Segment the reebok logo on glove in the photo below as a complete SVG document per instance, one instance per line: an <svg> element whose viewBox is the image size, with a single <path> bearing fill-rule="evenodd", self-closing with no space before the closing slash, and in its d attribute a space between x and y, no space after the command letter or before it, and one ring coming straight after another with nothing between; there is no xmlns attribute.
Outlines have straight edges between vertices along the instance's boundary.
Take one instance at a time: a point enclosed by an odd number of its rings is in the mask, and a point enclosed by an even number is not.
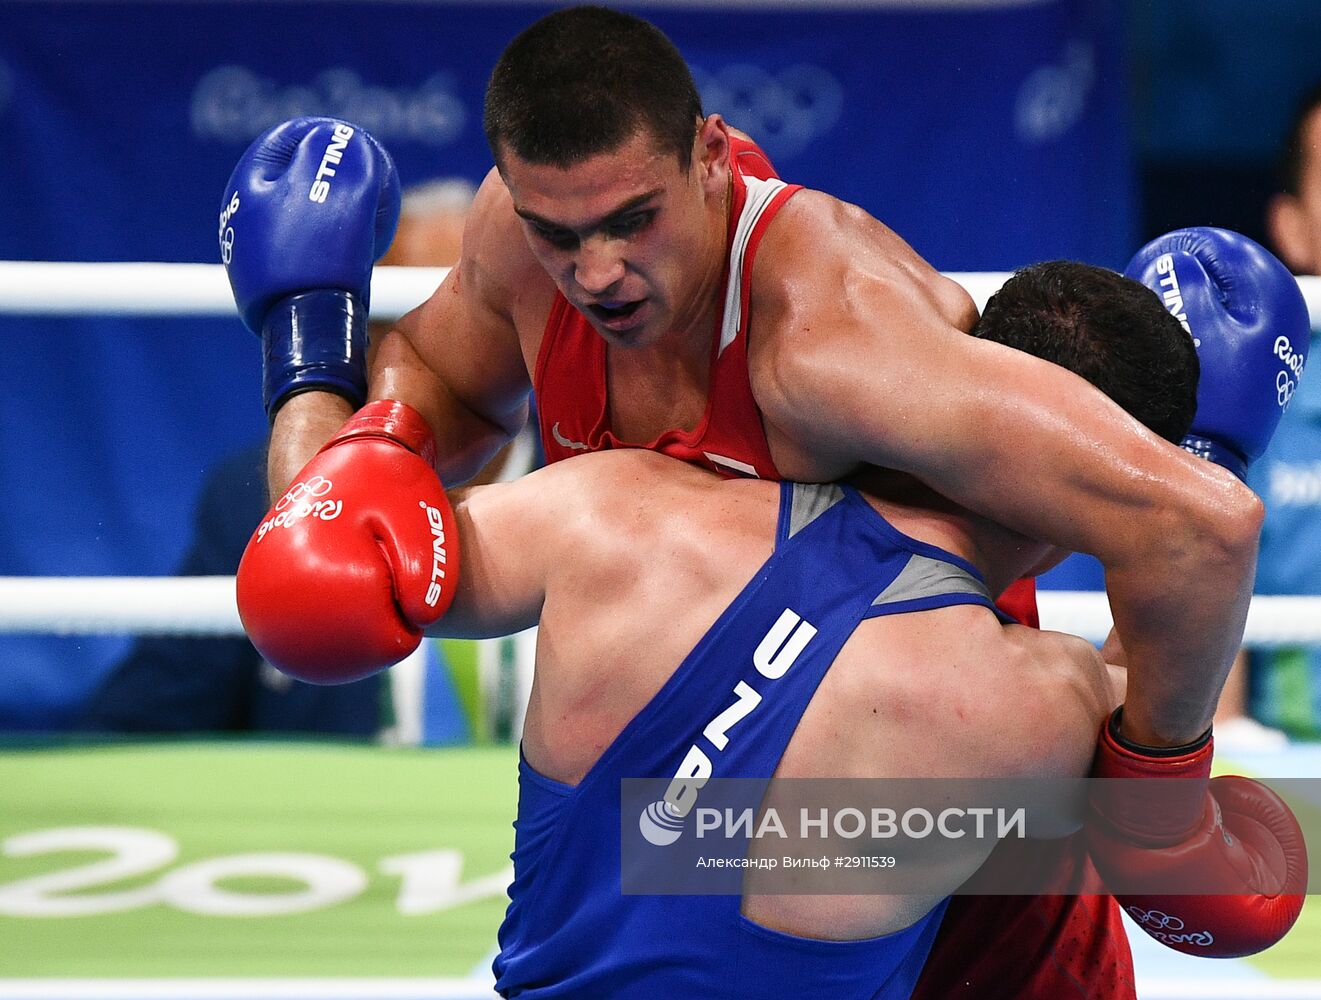
<svg viewBox="0 0 1321 1000"><path fill-rule="evenodd" d="M335 176L335 168L341 161L348 142L354 134L354 128L344 123L335 124L331 139L324 154L308 194L308 200L320 204L324 204L330 192L330 182L322 178Z"/></svg>

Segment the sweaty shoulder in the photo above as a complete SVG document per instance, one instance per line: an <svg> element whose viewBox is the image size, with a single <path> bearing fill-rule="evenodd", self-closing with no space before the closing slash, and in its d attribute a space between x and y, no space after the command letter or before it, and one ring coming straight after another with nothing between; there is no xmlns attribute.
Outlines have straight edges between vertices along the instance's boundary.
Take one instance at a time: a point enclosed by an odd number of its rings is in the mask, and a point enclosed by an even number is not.
<svg viewBox="0 0 1321 1000"><path fill-rule="evenodd" d="M657 540L680 522L688 526L708 507L708 499L730 483L707 470L649 449L628 448L581 454L553 464L537 474L555 470L554 496L566 502L566 515L574 520L585 535L619 537L635 548L646 539Z"/></svg>
<svg viewBox="0 0 1321 1000"><path fill-rule="evenodd" d="M811 189L799 192L781 210L763 237L753 276L753 301L794 314L828 296L864 295L869 303L877 294L892 299L895 306L933 310L946 324L968 331L978 316L973 300L961 285L942 275L895 232L860 207Z"/></svg>
<svg viewBox="0 0 1321 1000"><path fill-rule="evenodd" d="M560 556L552 560L547 581L547 595L580 595L593 591L610 595L611 601L636 600L639 606L659 607L672 598L663 596L684 580L692 598L726 585L729 574L741 584L752 570L743 564L760 562L770 554L778 505L778 484L755 480L726 480L706 470L659 453L642 449L619 449L576 456L555 463L526 478L541 477L534 491L529 481L528 503L555 536L551 545Z"/></svg>
<svg viewBox="0 0 1321 1000"><path fill-rule="evenodd" d="M748 337L749 375L778 469L789 479L820 481L847 476L861 461L907 469L906 439L896 438L894 429L911 414L912 392L897 378L921 359L938 355L973 326L978 316L972 299L961 286L940 274L889 228L859 208L818 192L804 189L789 200L768 226L755 260L751 283L751 325Z"/></svg>

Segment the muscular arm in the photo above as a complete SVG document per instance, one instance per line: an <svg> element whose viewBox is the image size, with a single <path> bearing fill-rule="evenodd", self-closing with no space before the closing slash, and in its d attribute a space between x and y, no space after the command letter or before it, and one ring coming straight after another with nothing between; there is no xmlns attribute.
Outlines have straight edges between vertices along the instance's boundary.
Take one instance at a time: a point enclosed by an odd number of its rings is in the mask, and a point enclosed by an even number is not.
<svg viewBox="0 0 1321 1000"><path fill-rule="evenodd" d="M1187 742L1206 728L1241 634L1251 590L1261 512L1259 500L1227 473L1156 438L1095 389L1067 371L1007 348L968 337L950 320L948 284L875 220L821 196L810 194L789 203L795 224L772 226L761 253L774 261L812 261L809 267L759 267L754 288L764 340L753 368L754 390L769 425L808 443L815 453L841 466L860 460L910 472L950 499L1027 535L1098 557L1105 567L1111 606L1131 664L1125 729L1133 739L1153 744Z"/></svg>
<svg viewBox="0 0 1321 1000"><path fill-rule="evenodd" d="M472 477L526 421L530 386L512 312L523 298L515 293L531 260L521 234L509 222L501 200L508 198L494 174L482 185L465 227L462 258L430 299L400 319L374 346L369 375L369 399L398 399L422 412L437 439L437 470L446 484L459 484ZM348 402L330 393L308 392L291 398L278 412L272 429L268 470L272 494L278 494L352 412Z"/></svg>

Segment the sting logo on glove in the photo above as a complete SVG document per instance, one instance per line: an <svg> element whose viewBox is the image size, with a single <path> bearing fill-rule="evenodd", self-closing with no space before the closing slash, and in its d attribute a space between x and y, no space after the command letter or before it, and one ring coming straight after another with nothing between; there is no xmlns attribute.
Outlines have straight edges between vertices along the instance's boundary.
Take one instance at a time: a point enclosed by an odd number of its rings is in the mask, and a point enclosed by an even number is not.
<svg viewBox="0 0 1321 1000"><path fill-rule="evenodd" d="M432 535L432 560L431 577L424 600L428 606L434 608L442 595L446 571L447 555L444 516L440 509L430 506L424 501L419 501L419 506L426 511L429 529Z"/></svg>
<svg viewBox="0 0 1321 1000"><path fill-rule="evenodd" d="M323 205L330 193L331 183L323 178L335 176L335 166L340 163L348 143L354 134L354 129L346 123L340 123L335 125L332 137L322 158L313 183L308 193L308 200Z"/></svg>
<svg viewBox="0 0 1321 1000"><path fill-rule="evenodd" d="M1187 332L1192 333L1185 308L1172 255L1167 253L1159 257L1156 262L1156 273L1161 276L1158 281L1158 290L1167 309L1180 323Z"/></svg>

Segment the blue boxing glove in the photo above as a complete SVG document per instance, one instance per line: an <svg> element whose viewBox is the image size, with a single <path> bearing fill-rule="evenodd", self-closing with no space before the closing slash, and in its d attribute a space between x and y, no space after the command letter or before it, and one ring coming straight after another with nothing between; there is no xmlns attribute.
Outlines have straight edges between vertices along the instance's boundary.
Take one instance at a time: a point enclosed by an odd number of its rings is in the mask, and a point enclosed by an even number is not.
<svg viewBox="0 0 1321 1000"><path fill-rule="evenodd" d="M1259 244L1235 232L1214 228L1189 228L1171 232L1148 243L1134 256L1124 273L1153 289L1194 338L1200 363L1197 412L1183 448L1224 466L1243 480L1247 466L1263 453L1295 389L1305 364L1311 331L1308 311L1297 282L1286 267Z"/></svg>
<svg viewBox="0 0 1321 1000"><path fill-rule="evenodd" d="M335 392L360 408L366 397L367 316L372 265L389 248L400 213L400 183L390 155L372 136L350 123L323 117L298 117L273 128L254 141L240 159L227 185L219 219L220 250L237 306L247 327L262 337L264 347L263 396L269 418L293 394L311 389Z"/></svg>

